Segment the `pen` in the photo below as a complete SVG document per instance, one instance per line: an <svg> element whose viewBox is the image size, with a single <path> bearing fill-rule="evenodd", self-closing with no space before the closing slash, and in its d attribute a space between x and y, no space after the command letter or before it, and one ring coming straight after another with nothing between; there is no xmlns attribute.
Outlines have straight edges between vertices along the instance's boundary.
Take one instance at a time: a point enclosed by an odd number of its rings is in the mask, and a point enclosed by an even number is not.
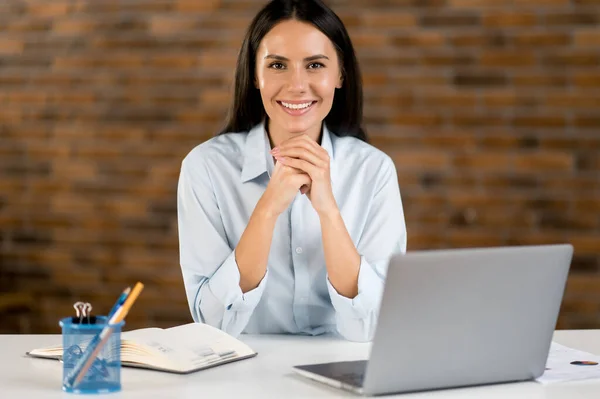
<svg viewBox="0 0 600 399"><path fill-rule="evenodd" d="M117 300L117 301L112 308L108 315L108 321L114 315L117 310L125 301L131 290L128 286L122 293Z"/></svg>
<svg viewBox="0 0 600 399"><path fill-rule="evenodd" d="M102 330L92 341L86 350L86 353L79 360L72 371L65 377L64 385L71 388L79 384L93 363L96 357L107 341L113 330L113 325L119 323L123 320L144 287L142 283L137 282L133 289L127 297L123 305L119 307L115 313L110 319L107 324Z"/></svg>

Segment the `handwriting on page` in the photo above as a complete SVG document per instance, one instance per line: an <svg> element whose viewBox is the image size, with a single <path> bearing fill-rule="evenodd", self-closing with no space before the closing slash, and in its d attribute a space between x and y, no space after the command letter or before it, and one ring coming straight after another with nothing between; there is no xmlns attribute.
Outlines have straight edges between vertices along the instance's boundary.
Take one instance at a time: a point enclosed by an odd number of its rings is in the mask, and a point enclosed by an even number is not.
<svg viewBox="0 0 600 399"><path fill-rule="evenodd" d="M151 347L155 349L156 349L162 353L170 353L174 351L173 348L167 347L160 343L155 341L148 341L146 344Z"/></svg>

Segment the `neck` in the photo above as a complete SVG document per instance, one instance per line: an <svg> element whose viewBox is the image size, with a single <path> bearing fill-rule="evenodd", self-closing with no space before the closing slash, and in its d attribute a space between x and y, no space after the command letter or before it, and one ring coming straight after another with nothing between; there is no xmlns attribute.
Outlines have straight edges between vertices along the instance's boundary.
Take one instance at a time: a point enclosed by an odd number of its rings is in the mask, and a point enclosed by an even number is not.
<svg viewBox="0 0 600 399"><path fill-rule="evenodd" d="M290 132L283 129L276 125L269 119L266 120L265 127L267 132L270 140L271 148L278 146L287 140L300 135L305 134L318 143L320 143L322 126L320 125L306 131L302 132Z"/></svg>

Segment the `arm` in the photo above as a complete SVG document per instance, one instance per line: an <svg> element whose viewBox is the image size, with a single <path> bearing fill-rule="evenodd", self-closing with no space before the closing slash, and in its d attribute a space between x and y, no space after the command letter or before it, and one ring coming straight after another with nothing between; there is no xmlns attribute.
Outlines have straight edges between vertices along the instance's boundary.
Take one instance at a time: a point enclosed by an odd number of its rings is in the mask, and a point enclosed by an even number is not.
<svg viewBox="0 0 600 399"><path fill-rule="evenodd" d="M183 161L178 184L177 204L180 253L180 261L187 298L194 321L207 323L235 336L241 333L247 324L253 311L261 297L267 277L267 261L275 219L256 208L235 250L229 247L221 217L208 172L202 160L197 158L187 158Z"/></svg>
<svg viewBox="0 0 600 399"><path fill-rule="evenodd" d="M326 151L306 135L302 135L285 142L272 151L279 162L306 172L312 178L311 188L307 194L320 219L325 261L327 270L327 284L332 304L336 311L337 327L341 335L350 340L361 341L369 341L373 336L389 258L396 252L406 252L406 230L396 171L393 161L388 156L381 166L365 227L355 247L341 216L332 192L330 176L330 159Z"/></svg>
<svg viewBox="0 0 600 399"><path fill-rule="evenodd" d="M323 241L328 274L327 283L332 303L336 311L336 318L338 330L346 339L354 341L370 341L373 337L378 315L379 304L383 289L388 260L394 253L406 251L406 228L395 166L389 157L382 170L369 211L365 228L355 249L341 220L337 215L321 217Z"/></svg>

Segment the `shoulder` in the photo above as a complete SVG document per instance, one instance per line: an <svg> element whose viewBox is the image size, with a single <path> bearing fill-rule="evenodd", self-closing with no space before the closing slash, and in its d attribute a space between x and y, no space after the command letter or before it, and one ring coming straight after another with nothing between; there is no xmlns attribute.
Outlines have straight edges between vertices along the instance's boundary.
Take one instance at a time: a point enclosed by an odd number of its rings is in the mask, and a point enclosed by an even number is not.
<svg viewBox="0 0 600 399"><path fill-rule="evenodd" d="M336 160L346 165L355 165L363 169L369 170L383 174L396 173L395 169L395 165L391 157L381 150L368 143L354 137L346 136L341 137L332 133L331 138Z"/></svg>
<svg viewBox="0 0 600 399"><path fill-rule="evenodd" d="M243 153L247 132L233 132L223 134L213 137L191 149L187 155L183 158L183 164L192 166L204 164L207 165L214 165L218 166L223 163L238 158Z"/></svg>

